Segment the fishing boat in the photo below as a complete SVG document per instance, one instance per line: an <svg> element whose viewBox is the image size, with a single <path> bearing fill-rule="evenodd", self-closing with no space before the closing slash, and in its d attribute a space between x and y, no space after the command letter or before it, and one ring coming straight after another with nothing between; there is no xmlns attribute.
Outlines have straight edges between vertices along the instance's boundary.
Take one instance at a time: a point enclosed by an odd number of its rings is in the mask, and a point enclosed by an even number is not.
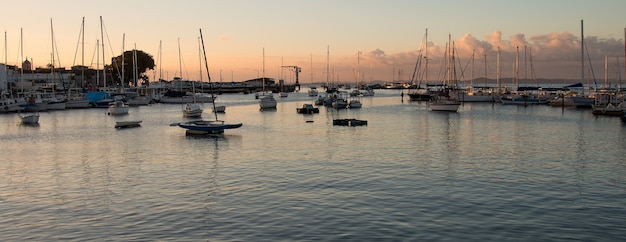
<svg viewBox="0 0 626 242"><path fill-rule="evenodd" d="M171 124L170 126L177 126L186 129L187 134L197 135L216 134L222 134L227 129L233 129L242 127L242 123L238 123L230 124L216 118L218 113L214 112L215 118L214 120L197 120L185 122ZM201 29L200 30L200 36L204 59L204 62L208 78L208 82L211 89L211 96L213 96L213 92L211 83L211 79L209 71L205 48ZM215 110L216 107L213 101L213 109Z"/></svg>

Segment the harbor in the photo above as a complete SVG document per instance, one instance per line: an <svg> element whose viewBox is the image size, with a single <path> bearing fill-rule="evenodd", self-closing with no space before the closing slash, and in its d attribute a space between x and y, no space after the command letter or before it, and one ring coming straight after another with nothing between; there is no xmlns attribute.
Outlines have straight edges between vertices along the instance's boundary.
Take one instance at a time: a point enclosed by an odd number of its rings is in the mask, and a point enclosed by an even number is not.
<svg viewBox="0 0 626 242"><path fill-rule="evenodd" d="M300 115L296 110L315 100L304 90L279 99L274 110L261 110L255 95L225 94L217 95L216 104L227 106L226 112L217 114L219 120L244 124L219 135L186 135L185 130L169 124L194 120L182 117L182 104L157 103L144 106L131 106L126 115L107 115L107 110L94 108L40 112L39 126L23 125L15 113L0 114L0 178L0 232L5 240L143 240L274 241L347 240L366 241L474 240L489 241L512 240L621 240L626 234L621 222L626 211L624 207L626 126L619 117L593 115L590 108L554 107L547 105L504 105L497 103L463 103L456 112L436 112L429 110L428 102L410 101L403 90L377 90L374 96L361 98L362 108L340 109L318 105L319 113ZM333 120L367 120L367 125L353 126L333 125ZM113 127L120 122L130 124L140 120L141 126L123 129ZM205 112L203 118L211 117L215 113ZM204 104L204 110L210 110L211 104Z"/></svg>

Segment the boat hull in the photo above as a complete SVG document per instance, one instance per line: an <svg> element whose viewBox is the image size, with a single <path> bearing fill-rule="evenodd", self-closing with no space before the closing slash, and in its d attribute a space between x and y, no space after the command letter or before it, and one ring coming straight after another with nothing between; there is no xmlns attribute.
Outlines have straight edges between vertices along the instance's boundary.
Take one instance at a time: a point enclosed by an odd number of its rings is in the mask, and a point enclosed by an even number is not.
<svg viewBox="0 0 626 242"><path fill-rule="evenodd" d="M223 133L227 129L233 129L237 128L242 127L242 123L234 124L225 124L221 122L217 121L210 121L199 120L193 121L183 123L179 123L178 126L194 133L199 133L197 134L206 133Z"/></svg>

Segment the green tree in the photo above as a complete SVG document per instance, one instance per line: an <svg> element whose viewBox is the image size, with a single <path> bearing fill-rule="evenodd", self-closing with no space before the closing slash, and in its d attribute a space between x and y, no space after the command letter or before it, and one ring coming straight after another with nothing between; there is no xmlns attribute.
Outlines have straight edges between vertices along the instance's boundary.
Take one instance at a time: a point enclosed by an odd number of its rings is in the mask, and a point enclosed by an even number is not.
<svg viewBox="0 0 626 242"><path fill-rule="evenodd" d="M130 50L124 52L123 55L117 56L112 58L111 65L113 72L113 80L114 84L126 86L135 86L134 79L133 61L134 57L134 52L136 52L136 64L137 70L136 70L138 81L137 85L147 85L148 76L144 73L149 70L154 70L155 65L155 61L151 55L140 50Z"/></svg>

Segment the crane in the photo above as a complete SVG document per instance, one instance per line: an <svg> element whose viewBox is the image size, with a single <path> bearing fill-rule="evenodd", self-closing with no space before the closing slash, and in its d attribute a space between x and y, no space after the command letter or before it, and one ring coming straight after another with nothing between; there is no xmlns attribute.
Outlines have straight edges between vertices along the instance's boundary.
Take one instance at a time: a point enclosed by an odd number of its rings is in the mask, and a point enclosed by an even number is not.
<svg viewBox="0 0 626 242"><path fill-rule="evenodd" d="M282 66L282 68L287 68L295 72L295 86L300 90L299 78L299 74L301 71L301 67L297 66Z"/></svg>

